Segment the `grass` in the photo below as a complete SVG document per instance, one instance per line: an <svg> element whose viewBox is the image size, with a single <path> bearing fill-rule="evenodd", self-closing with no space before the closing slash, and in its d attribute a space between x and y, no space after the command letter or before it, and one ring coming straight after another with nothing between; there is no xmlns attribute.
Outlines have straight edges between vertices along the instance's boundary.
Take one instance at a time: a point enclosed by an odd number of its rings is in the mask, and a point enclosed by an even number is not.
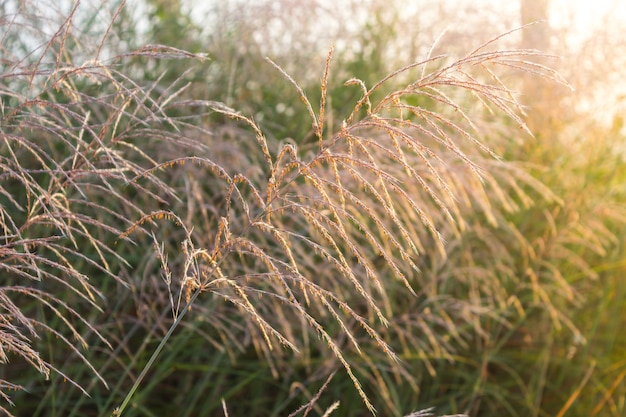
<svg viewBox="0 0 626 417"><path fill-rule="evenodd" d="M596 155L573 151L561 136L513 146L520 134L530 138L514 89L501 80L524 71L562 83L555 71L532 62L540 53L499 47L512 33L495 37L456 59L432 54L371 81L355 78L339 83L333 49L319 63L316 87L278 63L288 55L265 60L262 65L274 77L254 78L265 92L282 91L279 104L265 97L269 117L259 123L257 103L243 103L249 112L238 111L235 89L217 81L211 97L198 84L203 67L219 81L226 75L202 54L157 44L118 50L116 46L132 21L123 2L110 9L77 3L66 13L46 5L20 3L2 15L1 151L2 267L0 344L2 412L11 415L293 415L394 415L444 413L475 415L571 415L621 414L624 371L616 322L606 317L623 317L619 272L624 264L620 237L623 226L620 156L611 156L611 141L595 147ZM285 112L274 112L287 96L294 113L281 128L273 128Z"/></svg>

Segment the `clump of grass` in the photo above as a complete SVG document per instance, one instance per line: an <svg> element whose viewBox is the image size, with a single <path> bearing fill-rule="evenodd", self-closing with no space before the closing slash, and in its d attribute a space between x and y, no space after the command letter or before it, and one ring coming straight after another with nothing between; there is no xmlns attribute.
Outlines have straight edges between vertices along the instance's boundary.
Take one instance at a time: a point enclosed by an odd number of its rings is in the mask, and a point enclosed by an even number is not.
<svg viewBox="0 0 626 417"><path fill-rule="evenodd" d="M85 21L78 3L52 32L36 33L46 39L35 53L19 54L8 40L25 27L23 10L4 22L8 29L1 45L5 53L2 96L2 267L7 273L0 304L4 310L0 339L6 360L19 357L46 375L64 370L42 358L36 339L47 333L62 339L48 355L59 358L59 349L67 349L96 375L111 366L109 360L96 368L70 338L116 350L112 361L123 362L122 354L132 358L109 397L98 405L99 413L128 413L149 372L168 376L158 357L170 345L182 349L184 339L175 340L175 331L186 326L207 345L236 361L238 353L250 351L267 362L273 376L289 373L293 351L308 371L316 366L322 379L341 367L367 409L375 410L368 391L380 390L385 412L402 414L391 384L406 381L417 392L420 380L410 374L406 359L417 357L433 378L442 360L452 361L465 346L491 343L492 328L511 329L511 306L523 316L526 309L516 295L520 284L556 323L567 322L539 283L500 282L501 272L515 269L516 256L498 247L495 229L538 198L559 202L553 194L518 167L497 159L478 126L486 111L502 115L525 131L515 93L500 81L500 70L524 70L559 79L553 71L527 61L538 55L535 51L494 49L497 37L456 60L433 55L393 72L371 86L359 79L348 80L345 89L359 92L351 110L345 115L329 115L328 86L333 74L332 51L321 69L320 101L314 102L293 77L271 59L266 63L292 87L294 102L301 101L311 127L302 138L272 140L256 120L221 103L187 96L185 73L167 82L141 80L140 66L156 59L203 59L198 55L156 44L117 54L109 42L124 5L110 11L112 23L99 31L95 42L73 32ZM483 242L489 254L506 255L495 272L475 260L483 255L462 249L471 239ZM133 294L133 304L114 310L109 323L101 323L100 306L108 307L122 290ZM131 347L130 335L138 328L147 329L145 339ZM524 249L530 248L512 225L503 239L517 238ZM17 385L3 380L4 393ZM88 393L96 389L90 381L82 388ZM102 329L114 337L120 341L111 344ZM318 396L300 412L309 413ZM479 398L484 384L472 393Z"/></svg>
<svg viewBox="0 0 626 417"><path fill-rule="evenodd" d="M370 338L393 366L399 366L396 355L379 333L379 323L386 327L394 305L386 292L390 282L397 279L410 294L424 294L429 285L419 280L418 256L434 246L439 256L445 256L444 241L437 227L463 221L458 215L459 187L450 180L448 167L454 164L473 180L469 190L489 215L488 203L482 198L481 169L465 150L475 147L487 155L496 156L480 141L470 114L454 98L455 89L467 89L484 104L507 115L524 128L513 93L498 81L494 66L528 67L554 77L551 71L519 59L537 54L531 51L487 51L496 40L485 43L460 60L437 65L444 57L433 57L397 70L370 88L357 79L347 81L348 86L360 89L363 95L337 131L325 131L325 107L326 87L331 69L332 53L328 56L322 78L320 103L313 105L297 82L273 62L269 61L293 86L311 118L315 143L298 149L294 142L281 143L275 150L254 120L213 102L193 101L243 124L251 130L253 136L239 139L243 148L257 146L255 171L248 175L245 167L232 166L212 157L191 156L157 165L145 173L151 176L174 165L196 164L204 168L204 175L212 177L211 189L221 189L221 208L210 214L213 233L200 235L173 212L156 211L140 218L123 236L150 220L167 217L185 231L182 252L186 259L179 280L180 294L170 294L175 320L117 412L122 414L152 363L192 306L202 305L201 293L213 303L220 299L235 306L260 355L273 362L281 354L276 352L280 344L298 352L302 342L309 343L300 326L305 325L318 336L343 367L368 409L374 410L345 353L352 350L366 356L361 347ZM414 80L374 101L373 97L386 83L412 72ZM415 96L431 99L437 112L409 103ZM482 80L469 67L480 67L494 81L493 85ZM437 342L431 349L441 349Z"/></svg>
<svg viewBox="0 0 626 417"><path fill-rule="evenodd" d="M41 16L56 11L49 5L30 9L34 17L26 13L28 4L19 3L15 14L3 14L2 63L0 154L1 203L0 208L2 274L0 330L0 361L13 363L17 370L23 363L38 370L47 379L55 372L88 394L74 379L46 357L63 357L62 350L92 371L103 384L107 384L83 352L94 337L112 349L97 327L95 317L102 312L101 302L112 294L103 294L109 280L123 287L129 286L118 274L128 263L119 249L127 246L114 243L132 221L175 191L152 175L145 176L145 169L155 163L153 156L144 153L135 135L147 134L147 141L167 142L171 138L151 129L155 124L168 123L158 100L150 98L150 85L141 88L110 64L117 59L101 61L104 43L112 27L104 28L101 42L90 43L72 29L85 24L77 2L58 28ZM129 54L135 56L151 53L167 56L181 52L165 47L149 47ZM1 379L1 397L10 404L9 390L26 388ZM62 344L54 343L55 351L42 356L40 341L57 338ZM141 174L145 180L140 186L130 180ZM24 55L20 47L34 49ZM34 47L42 37L47 40ZM9 409L2 407L3 412L10 415ZM90 47L86 51L75 45Z"/></svg>

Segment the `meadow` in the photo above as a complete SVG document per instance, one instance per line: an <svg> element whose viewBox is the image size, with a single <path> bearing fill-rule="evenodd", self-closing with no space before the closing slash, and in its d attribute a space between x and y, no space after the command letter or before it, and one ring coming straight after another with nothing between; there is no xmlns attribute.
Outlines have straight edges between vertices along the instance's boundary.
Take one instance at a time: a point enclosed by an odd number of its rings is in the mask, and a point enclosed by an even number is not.
<svg viewBox="0 0 626 417"><path fill-rule="evenodd" d="M614 114L608 124L574 104L602 87L572 71L553 52L520 47L520 39L537 25L511 25L494 33L436 34L428 25L412 28L380 2L368 1L369 12L327 38L308 36L312 20L328 18L322 1L276 11L268 1L252 5L231 0L216 4L204 29L178 1L40 3L29 0L0 2L0 412L10 416L417 416L440 415L545 417L620 416L626 415L625 288L626 179L623 120Z"/></svg>

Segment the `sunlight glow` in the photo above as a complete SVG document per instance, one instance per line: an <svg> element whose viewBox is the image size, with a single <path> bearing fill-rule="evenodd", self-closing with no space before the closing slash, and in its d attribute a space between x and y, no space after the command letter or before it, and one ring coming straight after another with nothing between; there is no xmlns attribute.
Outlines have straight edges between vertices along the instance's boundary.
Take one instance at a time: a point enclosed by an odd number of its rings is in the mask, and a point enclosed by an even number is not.
<svg viewBox="0 0 626 417"><path fill-rule="evenodd" d="M626 3L622 0L597 0L593 1L585 0L550 0L550 24L556 29L569 29L574 39L583 39L587 33L591 33L594 29L606 23L607 18L615 21L626 22Z"/></svg>

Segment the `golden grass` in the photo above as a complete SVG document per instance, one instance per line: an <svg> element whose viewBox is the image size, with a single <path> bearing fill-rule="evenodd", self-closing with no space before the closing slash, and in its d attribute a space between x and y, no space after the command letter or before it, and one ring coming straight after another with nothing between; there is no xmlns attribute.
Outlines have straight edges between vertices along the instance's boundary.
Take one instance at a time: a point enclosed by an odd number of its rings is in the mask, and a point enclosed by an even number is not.
<svg viewBox="0 0 626 417"><path fill-rule="evenodd" d="M330 376L310 402L293 413L330 415L338 405L323 410L315 404L338 366L344 370L367 409L375 411L363 381L379 389L385 410L401 413L394 405L388 375L396 384L407 382L417 393L420 380L408 371L405 358L418 356L430 377L437 376L437 361L454 361L459 351L475 344L488 350L494 333L507 331L537 308L546 313L555 329L565 328L583 338L560 304L579 301L579 294L551 261L564 261L591 276L594 271L586 259L568 248L582 246L600 255L615 237L603 224L556 229L557 218L568 205L519 165L501 160L489 142L482 122L485 117L507 118L515 133L528 134L515 91L502 81L502 72L524 71L563 83L555 72L532 61L537 51L497 49L498 36L457 59L433 55L392 72L371 86L358 79L349 79L343 88L358 90L359 97L343 120L335 120L330 108L329 87L333 73L333 50L329 51L320 73L319 102L313 102L296 79L270 58L267 63L292 86L312 124L307 138L269 140L261 123L219 102L188 98L184 73L167 86L127 74L122 63L158 59L202 59L206 56L161 45L149 45L105 59L116 20L123 12L123 4L112 11L112 20L91 48L75 52L74 45L87 43L71 30L77 19L78 2L36 54L21 56L8 45L20 26L18 13L0 47L7 58L3 65L0 178L2 187L0 265L7 278L0 290L0 361L18 357L47 377L56 372L81 387L58 366L42 359L35 340L45 334L60 338L65 348L107 385L84 352L94 336L113 349L94 321L111 294L102 294L99 285L106 279L133 290L152 285L145 296L162 332L160 342L113 414L122 415L173 334L190 314L210 314L209 347L231 352L251 346L279 375L285 356L295 354L305 358L315 349L334 355L324 365ZM539 237L524 233L513 218L540 200L548 206L542 212L550 226ZM130 279L128 254L140 252L148 284ZM10 405L9 390L24 388L0 379L0 395ZM489 372L485 356L475 395L478 399Z"/></svg>

